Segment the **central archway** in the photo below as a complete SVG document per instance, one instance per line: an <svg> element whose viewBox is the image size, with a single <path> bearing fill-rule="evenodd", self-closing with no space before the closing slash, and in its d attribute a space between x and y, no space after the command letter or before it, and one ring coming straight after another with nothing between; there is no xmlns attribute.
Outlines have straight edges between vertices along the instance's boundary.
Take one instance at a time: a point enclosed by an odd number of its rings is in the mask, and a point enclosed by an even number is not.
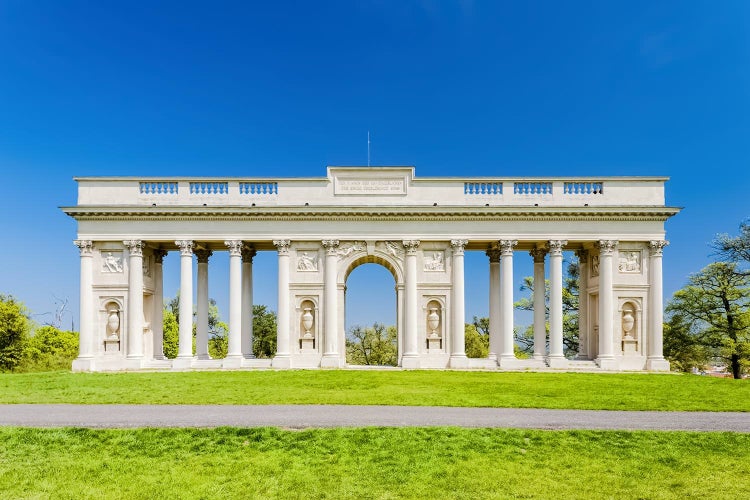
<svg viewBox="0 0 750 500"><path fill-rule="evenodd" d="M400 305L402 296L399 284L399 271L398 264L386 258L375 255L364 255L347 263L342 272L343 290L344 341L346 348L346 361L347 365L394 366L400 365L401 343L401 322Z"/></svg>

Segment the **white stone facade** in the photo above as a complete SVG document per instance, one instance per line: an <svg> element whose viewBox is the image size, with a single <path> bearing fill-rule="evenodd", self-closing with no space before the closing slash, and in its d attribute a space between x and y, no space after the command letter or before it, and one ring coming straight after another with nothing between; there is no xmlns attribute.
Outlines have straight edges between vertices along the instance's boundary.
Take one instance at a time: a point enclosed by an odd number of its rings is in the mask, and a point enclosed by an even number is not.
<svg viewBox="0 0 750 500"><path fill-rule="evenodd" d="M407 368L568 368L571 362L562 355L562 250L576 250L580 259L580 359L594 361L601 370L667 370L669 366L662 356L662 251L665 245L664 222L680 210L665 206L663 177L571 178L416 178L412 167L329 167L327 177L298 179L194 178L190 179L78 178L78 205L62 209L78 221L78 245L81 251L81 348L72 368L87 371L166 368L241 367L313 368L345 366L345 285L350 272L363 263L378 263L390 271L396 283L399 366ZM278 350L272 361L252 358L252 257L261 250L278 253ZM479 251L487 253L490 284L490 356L486 359L467 359L464 349L464 252ZM513 258L533 258L535 289L542 292L546 266L551 284L548 318L543 293L534 295L535 346L533 360L518 360L513 353ZM168 361L162 353L162 259L167 252L180 252L181 297L193 297L193 259L197 259L196 353L192 349L192 302L180 301L179 357ZM207 345L208 277L212 253L229 252L229 350L226 360L209 360ZM549 350L545 324L549 320Z"/></svg>

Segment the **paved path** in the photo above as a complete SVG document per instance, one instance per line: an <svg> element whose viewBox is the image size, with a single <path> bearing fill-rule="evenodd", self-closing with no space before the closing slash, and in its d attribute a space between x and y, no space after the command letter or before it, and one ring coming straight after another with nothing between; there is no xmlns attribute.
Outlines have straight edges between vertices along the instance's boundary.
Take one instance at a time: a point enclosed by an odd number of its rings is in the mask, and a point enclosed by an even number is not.
<svg viewBox="0 0 750 500"><path fill-rule="evenodd" d="M729 431L750 433L750 413L706 412L662 412L479 408L392 406L296 405L241 406L223 405L202 406L194 405L0 405L0 425L43 427L71 426L98 428L170 427L202 427L235 426L243 427L276 426L287 428L313 428L379 426L397 427L414 426L506 427L511 428L566 429L673 430L700 431Z"/></svg>

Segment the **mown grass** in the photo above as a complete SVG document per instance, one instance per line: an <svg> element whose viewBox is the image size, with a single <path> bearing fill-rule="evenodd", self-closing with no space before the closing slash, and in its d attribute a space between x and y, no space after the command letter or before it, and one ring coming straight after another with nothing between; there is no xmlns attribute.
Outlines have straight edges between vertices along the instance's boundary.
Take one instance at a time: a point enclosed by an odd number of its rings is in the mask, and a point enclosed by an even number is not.
<svg viewBox="0 0 750 500"><path fill-rule="evenodd" d="M331 404L496 407L634 410L750 411L750 381L723 379L687 375L551 373L518 373L439 371L379 371L319 370L313 371L291 370L287 371L253 371L87 374L66 372L0 375L0 403L159 404Z"/></svg>
<svg viewBox="0 0 750 500"><path fill-rule="evenodd" d="M287 431L274 428L164 429L117 430L0 428L0 489L4 498L352 498L710 498L743 498L750 489L750 435L727 433L627 432L595 431L548 431L440 428L375 428Z"/></svg>

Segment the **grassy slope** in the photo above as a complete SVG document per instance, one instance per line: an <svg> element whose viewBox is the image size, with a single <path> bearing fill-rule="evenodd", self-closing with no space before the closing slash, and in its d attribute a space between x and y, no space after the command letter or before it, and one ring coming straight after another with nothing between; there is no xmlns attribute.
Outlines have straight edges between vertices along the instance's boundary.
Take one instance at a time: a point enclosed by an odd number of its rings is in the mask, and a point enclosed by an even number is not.
<svg viewBox="0 0 750 500"><path fill-rule="evenodd" d="M258 371L100 374L47 373L0 375L0 403L122 403L145 404L364 404L553 408L631 410L750 411L750 382L684 375L545 373L512 373L433 371L294 371Z"/></svg>
<svg viewBox="0 0 750 500"><path fill-rule="evenodd" d="M411 429L376 428L292 431L273 429L186 429L96 430L68 429L45 430L0 428L0 490L5 498L314 498L617 498L739 498L750 490L750 434L709 433L483 430L447 428Z"/></svg>

